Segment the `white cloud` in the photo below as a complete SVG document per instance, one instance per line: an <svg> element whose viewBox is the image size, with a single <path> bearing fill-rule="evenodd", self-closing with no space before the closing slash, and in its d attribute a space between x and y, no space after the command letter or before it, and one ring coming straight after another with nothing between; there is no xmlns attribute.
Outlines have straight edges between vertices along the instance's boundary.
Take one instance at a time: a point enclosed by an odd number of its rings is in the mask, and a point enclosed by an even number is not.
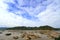
<svg viewBox="0 0 60 40"><path fill-rule="evenodd" d="M60 27L59 25L60 23L59 24L60 20L60 7L59 9L60 5L60 4L56 5L53 4L56 2L53 3L47 7L47 9L43 12L38 15L39 19L43 21L44 22L46 22L44 23L52 26L55 27Z"/></svg>
<svg viewBox="0 0 60 40"><path fill-rule="evenodd" d="M35 16L38 17L39 21L38 20L37 21L28 20L29 19L23 18L22 16L19 16L9 12L7 12L6 7L8 6L6 4L2 3L2 1L0 1L0 25L8 26L8 27L12 27L12 26L20 26L20 25L25 25L25 26L40 26L40 25L47 25L47 24L53 26L53 27L59 27L60 26L60 23L59 22L60 22L60 4L59 4L59 0L56 1L56 0L55 0L55 2L53 2L52 4L50 4L45 11L44 11L38 14L38 15L34 15ZM30 13L29 13L31 15ZM33 14L32 15L33 15Z"/></svg>
<svg viewBox="0 0 60 40"><path fill-rule="evenodd" d="M21 17L22 16L18 16L12 13L10 13L4 10L3 12L3 9L0 8L1 9L0 12L0 25L4 25L9 27L16 26L24 25L24 26L28 25L26 26L32 26L37 24L34 22Z"/></svg>

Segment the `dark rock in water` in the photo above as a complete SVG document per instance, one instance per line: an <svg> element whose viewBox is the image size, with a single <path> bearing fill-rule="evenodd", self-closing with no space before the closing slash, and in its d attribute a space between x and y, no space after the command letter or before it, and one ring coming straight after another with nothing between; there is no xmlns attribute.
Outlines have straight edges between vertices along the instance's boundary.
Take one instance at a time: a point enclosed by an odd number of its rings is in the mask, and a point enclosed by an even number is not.
<svg viewBox="0 0 60 40"><path fill-rule="evenodd" d="M1 35L3 33L1 32L0 32Z"/></svg>
<svg viewBox="0 0 60 40"><path fill-rule="evenodd" d="M12 35L10 34L12 33L8 33L4 35L9 36Z"/></svg>

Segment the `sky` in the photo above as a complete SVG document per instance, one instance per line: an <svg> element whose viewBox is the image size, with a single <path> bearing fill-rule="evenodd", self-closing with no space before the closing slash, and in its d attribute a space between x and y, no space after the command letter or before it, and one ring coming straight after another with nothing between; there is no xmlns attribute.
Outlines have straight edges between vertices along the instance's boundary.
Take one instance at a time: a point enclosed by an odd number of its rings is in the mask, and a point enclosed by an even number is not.
<svg viewBox="0 0 60 40"><path fill-rule="evenodd" d="M31 26L32 27L37 26L41 26L48 25L56 28L60 28L60 0L0 0L0 27L8 27L21 26Z"/></svg>

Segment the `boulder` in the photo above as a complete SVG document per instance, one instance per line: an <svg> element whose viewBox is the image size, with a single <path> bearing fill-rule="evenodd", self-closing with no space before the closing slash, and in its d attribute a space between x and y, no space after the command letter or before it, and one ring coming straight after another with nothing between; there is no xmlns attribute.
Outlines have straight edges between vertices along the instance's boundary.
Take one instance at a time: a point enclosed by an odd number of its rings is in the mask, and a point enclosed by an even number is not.
<svg viewBox="0 0 60 40"><path fill-rule="evenodd" d="M4 35L9 36L11 35L11 33L7 33Z"/></svg>
<svg viewBox="0 0 60 40"><path fill-rule="evenodd" d="M16 36L13 36L13 39L18 39L20 37Z"/></svg>
<svg viewBox="0 0 60 40"><path fill-rule="evenodd" d="M23 38L27 40L36 39L41 37L36 33L23 33L22 35L22 39Z"/></svg>

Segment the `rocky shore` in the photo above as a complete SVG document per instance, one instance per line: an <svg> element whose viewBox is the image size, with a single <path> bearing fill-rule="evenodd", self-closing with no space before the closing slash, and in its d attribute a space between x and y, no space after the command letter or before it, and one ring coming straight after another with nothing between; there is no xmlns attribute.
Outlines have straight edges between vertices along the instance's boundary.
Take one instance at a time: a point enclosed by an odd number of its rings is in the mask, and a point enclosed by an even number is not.
<svg viewBox="0 0 60 40"><path fill-rule="evenodd" d="M0 40L55 40L55 38L58 38L60 34L60 33L53 30L3 30L5 31L0 31Z"/></svg>

